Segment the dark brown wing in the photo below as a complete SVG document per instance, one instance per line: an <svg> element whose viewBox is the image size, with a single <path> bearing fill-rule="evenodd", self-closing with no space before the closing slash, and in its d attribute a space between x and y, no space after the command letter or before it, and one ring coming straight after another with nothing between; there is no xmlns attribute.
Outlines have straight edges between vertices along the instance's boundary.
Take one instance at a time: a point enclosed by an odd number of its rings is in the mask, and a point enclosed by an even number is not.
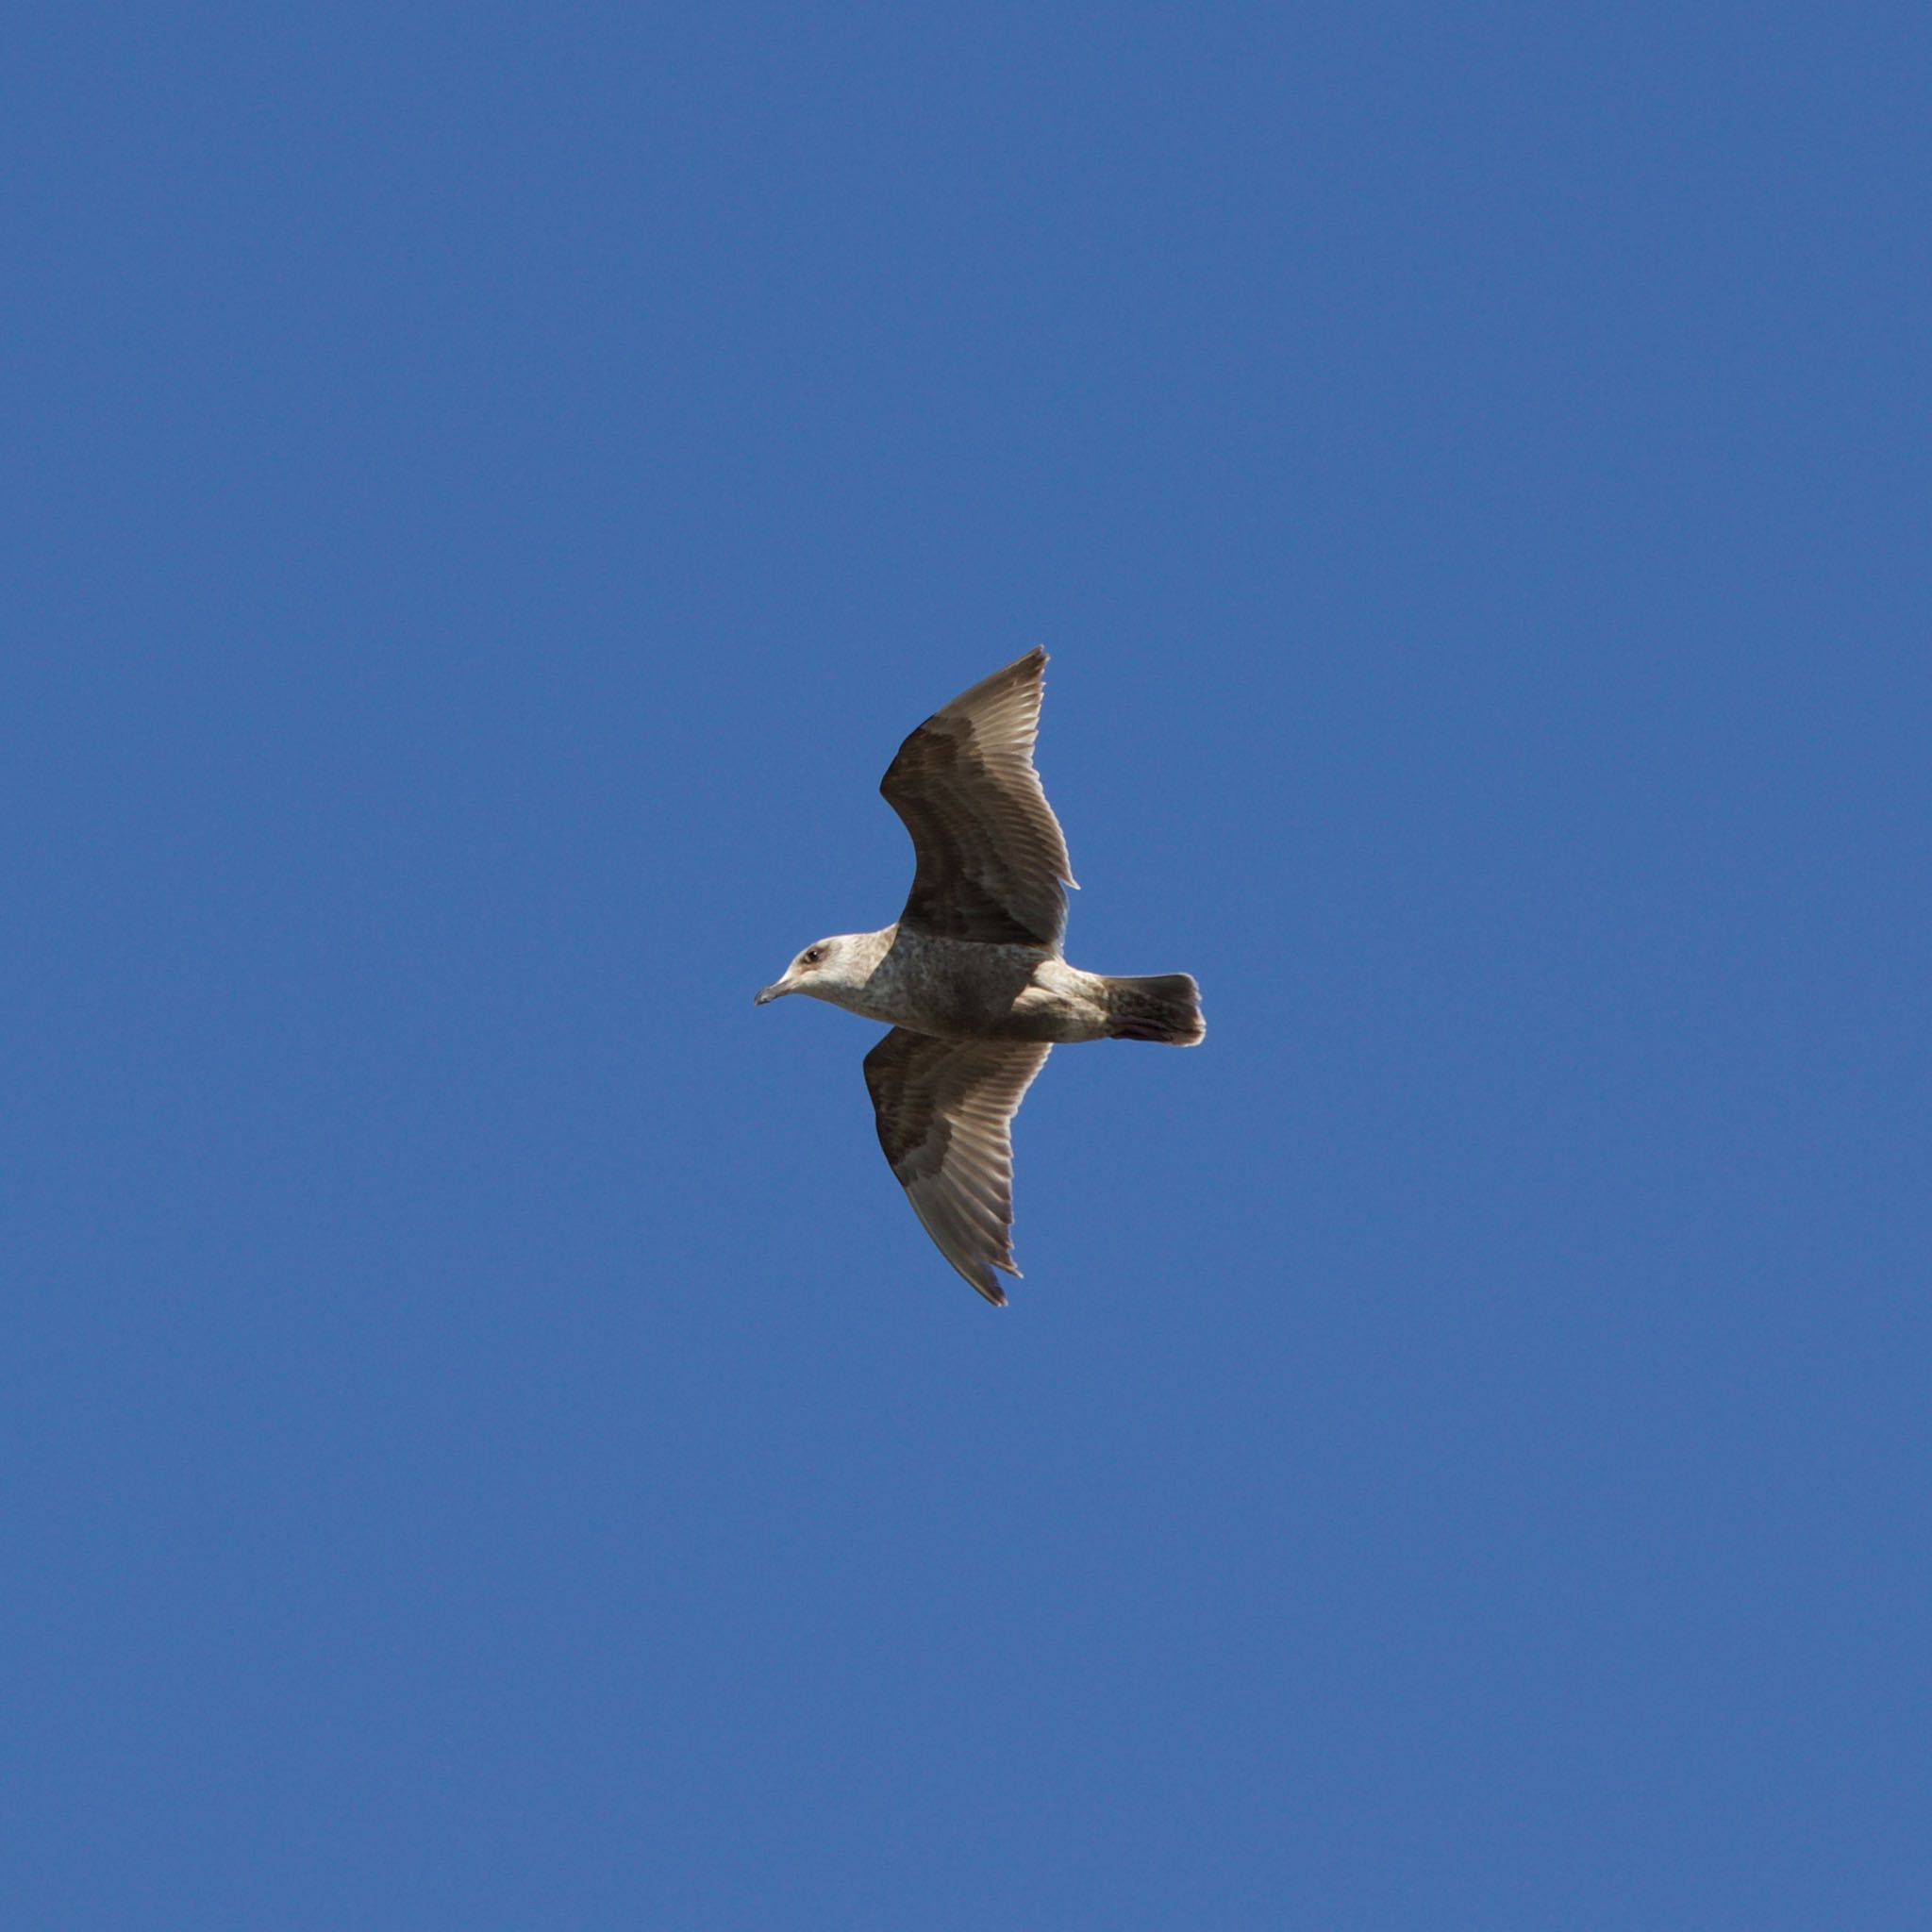
<svg viewBox="0 0 1932 1932"><path fill-rule="evenodd" d="M917 933L956 940L1026 942L1059 949L1066 920L1065 885L1074 883L1064 839L1033 765L1046 653L1039 649L980 682L939 711L906 739L879 788L910 831L916 857L915 879L900 923Z"/></svg>
<svg viewBox="0 0 1932 1932"><path fill-rule="evenodd" d="M1017 1275L1010 1246L1011 1201L1010 1120L1051 1049L1045 1044L944 1041L895 1027L865 1057L864 1069L882 1148L919 1218L945 1257L989 1302L1003 1306L1008 1298L992 1274L995 1269Z"/></svg>

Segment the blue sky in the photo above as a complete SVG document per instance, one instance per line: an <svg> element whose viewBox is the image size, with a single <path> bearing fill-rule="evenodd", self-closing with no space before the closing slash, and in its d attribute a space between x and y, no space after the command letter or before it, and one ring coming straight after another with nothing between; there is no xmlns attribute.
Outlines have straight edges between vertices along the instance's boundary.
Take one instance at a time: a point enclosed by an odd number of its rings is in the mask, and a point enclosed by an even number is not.
<svg viewBox="0 0 1932 1932"><path fill-rule="evenodd" d="M0 695L7 888L0 1559L6 1920L38 1926L1753 1928L1926 1923L1929 807L1927 27L1918 9L1125 7L128 9L73 5L18 22L1 84L8 632ZM1100 971L1195 973L1211 1029L1198 1053L1114 1045L1058 1052L1021 1114L1014 1306L988 1309L933 1253L877 1154L858 1065L875 1029L824 1007L749 1001L808 940L896 915L909 851L874 785L906 730L1036 641L1053 654L1040 760L1079 875L1069 953Z"/></svg>

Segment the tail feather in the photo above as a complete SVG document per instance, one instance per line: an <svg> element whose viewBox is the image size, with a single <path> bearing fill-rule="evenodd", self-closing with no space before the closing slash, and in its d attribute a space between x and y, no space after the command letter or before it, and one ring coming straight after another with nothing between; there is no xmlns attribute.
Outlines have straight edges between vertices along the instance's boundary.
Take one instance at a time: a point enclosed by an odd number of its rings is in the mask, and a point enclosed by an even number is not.
<svg viewBox="0 0 1932 1932"><path fill-rule="evenodd" d="M1110 1017L1108 1037L1184 1045L1197 1044L1205 1036L1205 1022L1201 1009L1197 983L1187 974L1142 977L1107 976L1105 982Z"/></svg>

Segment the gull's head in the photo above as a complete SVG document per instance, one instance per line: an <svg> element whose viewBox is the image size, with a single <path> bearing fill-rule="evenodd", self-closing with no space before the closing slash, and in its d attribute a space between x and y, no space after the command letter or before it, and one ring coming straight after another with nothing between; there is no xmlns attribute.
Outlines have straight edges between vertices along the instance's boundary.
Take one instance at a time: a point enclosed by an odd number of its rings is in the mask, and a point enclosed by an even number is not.
<svg viewBox="0 0 1932 1932"><path fill-rule="evenodd" d="M762 1005L789 993L802 993L839 1003L841 995L862 982L863 974L855 975L856 961L851 934L822 939L799 952L781 977L755 994L755 1004Z"/></svg>

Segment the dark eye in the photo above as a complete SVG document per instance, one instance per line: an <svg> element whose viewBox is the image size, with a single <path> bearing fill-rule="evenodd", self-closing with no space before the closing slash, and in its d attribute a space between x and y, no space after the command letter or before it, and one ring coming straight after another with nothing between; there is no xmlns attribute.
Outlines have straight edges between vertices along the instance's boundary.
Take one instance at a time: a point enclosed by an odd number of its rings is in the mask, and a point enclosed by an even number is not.
<svg viewBox="0 0 1932 1932"><path fill-rule="evenodd" d="M820 946L814 946L808 949L803 956L803 962L808 966L819 963L824 954L824 948Z"/></svg>

